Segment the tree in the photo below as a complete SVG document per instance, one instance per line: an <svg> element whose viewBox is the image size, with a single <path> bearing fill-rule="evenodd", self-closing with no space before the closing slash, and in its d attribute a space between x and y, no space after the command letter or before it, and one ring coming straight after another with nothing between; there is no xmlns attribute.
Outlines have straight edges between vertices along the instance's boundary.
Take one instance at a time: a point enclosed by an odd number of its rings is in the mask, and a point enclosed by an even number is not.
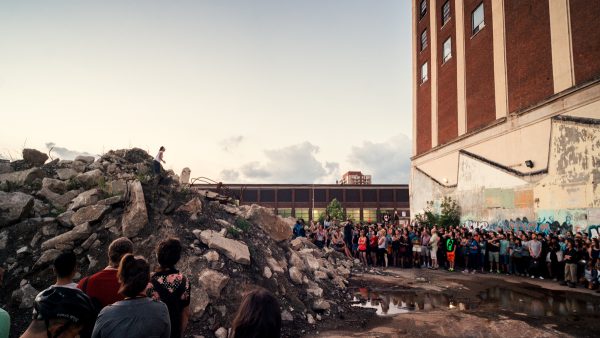
<svg viewBox="0 0 600 338"><path fill-rule="evenodd" d="M450 226L456 226L460 224L460 207L457 202L453 199L448 196L444 197L441 203L441 214L438 220L438 225L444 228L448 228Z"/></svg>
<svg viewBox="0 0 600 338"><path fill-rule="evenodd" d="M343 208L342 208L341 204L338 200L334 198L328 205L326 209L326 215L327 215L331 217L331 219L343 220L344 218Z"/></svg>
<svg viewBox="0 0 600 338"><path fill-rule="evenodd" d="M422 214L417 214L415 218L419 225L423 226L432 227L435 225L447 228L450 226L455 226L460 224L460 207L456 201L450 197L448 195L442 199L440 206L441 213L434 212L434 205L433 201L428 201L425 209Z"/></svg>

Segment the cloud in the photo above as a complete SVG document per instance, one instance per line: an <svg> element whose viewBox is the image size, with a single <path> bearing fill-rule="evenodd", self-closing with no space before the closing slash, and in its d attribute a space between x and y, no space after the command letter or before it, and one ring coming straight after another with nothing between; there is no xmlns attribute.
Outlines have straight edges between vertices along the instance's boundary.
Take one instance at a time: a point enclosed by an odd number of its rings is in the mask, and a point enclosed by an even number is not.
<svg viewBox="0 0 600 338"><path fill-rule="evenodd" d="M240 169L244 176L252 178L267 178L271 176L272 174L265 168L260 165L260 163L255 161L256 162L251 162L244 165L240 168Z"/></svg>
<svg viewBox="0 0 600 338"><path fill-rule="evenodd" d="M45 144L47 149L50 151L53 158L59 157L62 160L72 160L80 155L91 156L96 156L87 152L77 151L62 147L57 147L55 143L49 142Z"/></svg>
<svg viewBox="0 0 600 338"><path fill-rule="evenodd" d="M222 150L226 152L229 152L238 147L244 139L244 136L240 135L236 136L233 136L226 139L220 140L219 144Z"/></svg>
<svg viewBox="0 0 600 338"><path fill-rule="evenodd" d="M255 161L244 164L236 170L231 169L222 171L222 177L229 175L235 172L241 174L235 177L245 182L268 183L301 183L326 182L333 183L335 179L331 180L332 175L337 176L339 171L339 164L334 162L327 162L324 164L317 159L315 155L319 152L319 147L307 142L275 149L265 150L264 153L266 158L264 162Z"/></svg>
<svg viewBox="0 0 600 338"><path fill-rule="evenodd" d="M372 175L373 183L392 183L397 184L408 183L410 170L410 158L412 150L412 142L405 134L399 134L385 142L377 143L366 141L361 145L352 147L348 160L352 164L357 166L356 170L361 170L363 173Z"/></svg>
<svg viewBox="0 0 600 338"><path fill-rule="evenodd" d="M237 183L240 175L238 171L231 169L226 169L221 171L220 176L222 180L223 181L227 183Z"/></svg>

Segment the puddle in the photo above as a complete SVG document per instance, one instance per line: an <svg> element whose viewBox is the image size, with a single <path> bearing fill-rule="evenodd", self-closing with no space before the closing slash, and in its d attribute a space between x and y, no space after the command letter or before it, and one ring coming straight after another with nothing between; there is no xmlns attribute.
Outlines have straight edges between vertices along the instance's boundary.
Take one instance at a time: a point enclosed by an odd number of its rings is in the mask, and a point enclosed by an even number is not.
<svg viewBox="0 0 600 338"><path fill-rule="evenodd" d="M492 287L467 300L461 300L439 292L415 291L376 291L365 288L359 288L354 292L353 306L376 309L378 316L389 316L417 311L424 312L441 309L457 311L473 310L507 312L520 315L540 317L573 314L597 314L600 309L600 300L592 296L587 300L569 297L567 293L547 290L542 290L518 292L513 290L500 287Z"/></svg>

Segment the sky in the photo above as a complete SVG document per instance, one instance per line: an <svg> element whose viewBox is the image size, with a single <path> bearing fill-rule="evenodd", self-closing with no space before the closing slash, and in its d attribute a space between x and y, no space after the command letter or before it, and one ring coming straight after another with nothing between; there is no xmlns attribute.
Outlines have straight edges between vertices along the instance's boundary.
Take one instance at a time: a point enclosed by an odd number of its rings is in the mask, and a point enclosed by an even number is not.
<svg viewBox="0 0 600 338"><path fill-rule="evenodd" d="M155 155L161 145L166 147L164 167L179 174L184 167L190 167L192 177L206 177L226 183L334 183L345 171L358 170L373 175L373 183L408 183L412 144L411 2L406 0L311 0L77 1L20 1L0 1L0 157L18 159L23 148L35 148L46 152L51 148L53 158L71 159L79 153L99 155L112 149L139 147Z"/></svg>

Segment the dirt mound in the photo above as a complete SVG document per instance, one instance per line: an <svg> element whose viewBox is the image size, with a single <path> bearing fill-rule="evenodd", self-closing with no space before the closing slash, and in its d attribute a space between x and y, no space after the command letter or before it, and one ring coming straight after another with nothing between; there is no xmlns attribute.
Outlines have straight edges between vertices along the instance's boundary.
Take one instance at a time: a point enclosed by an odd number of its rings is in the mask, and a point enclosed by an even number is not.
<svg viewBox="0 0 600 338"><path fill-rule="evenodd" d="M228 329L245 291L257 286L265 287L277 296L281 306L284 336L293 337L308 334L354 311L347 303L346 285L354 263L331 249L320 250L305 239L289 240L291 223L258 206L237 206L229 198L212 193L195 191L180 183L172 172L164 172L160 178L151 174L152 157L142 150L135 148L108 152L99 158L83 157L70 161L55 160L38 168L33 178L14 170L20 166L11 166L12 172L0 173L0 206L0 261L4 272L4 284L0 291L0 306L7 309L13 318L13 335L22 333L30 318L32 303L36 293L54 283L50 263L63 250L73 250L77 256L81 273L77 278L97 272L107 265L106 249L112 240L124 235L133 240L137 253L146 256L152 265L156 264L154 249L159 241L169 236L180 237L185 251L177 267L190 279L192 286L192 319L187 334L211 337L221 328Z"/></svg>

